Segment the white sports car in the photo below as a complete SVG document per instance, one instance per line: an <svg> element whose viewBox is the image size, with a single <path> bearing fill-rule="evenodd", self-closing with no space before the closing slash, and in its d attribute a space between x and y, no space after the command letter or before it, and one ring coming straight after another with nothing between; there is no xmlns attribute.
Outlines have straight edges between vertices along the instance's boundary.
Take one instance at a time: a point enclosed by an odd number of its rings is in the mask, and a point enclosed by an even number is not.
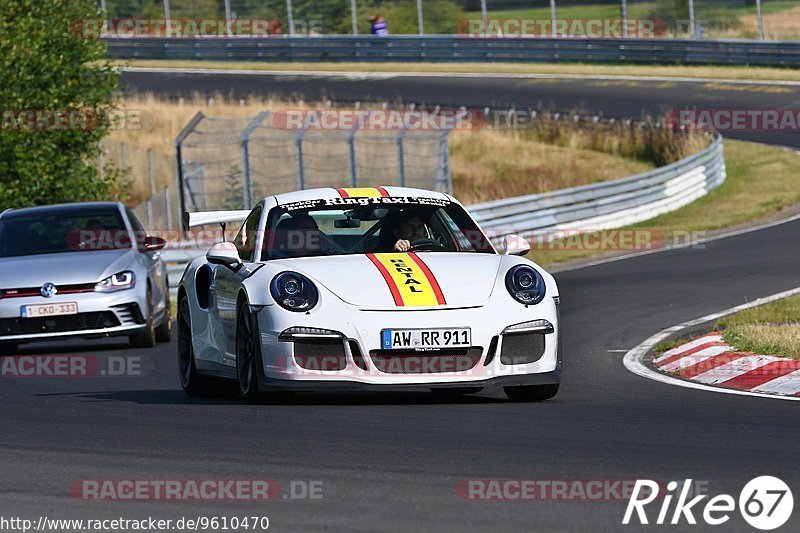
<svg viewBox="0 0 800 533"><path fill-rule="evenodd" d="M178 295L179 370L182 386L189 395L201 394L214 384L210 377L234 379L241 395L250 402L271 391L317 391L333 389L364 389L429 388L437 392L459 394L478 392L488 386L502 386L510 400L541 401L557 395L561 377L561 362L558 288L552 276L523 256L530 250L527 241L517 236L505 237L503 254L498 252L461 204L448 194L400 187L342 189L322 188L265 197L252 211L186 213L185 226L245 221L233 241L219 243L189 264L181 279Z"/></svg>

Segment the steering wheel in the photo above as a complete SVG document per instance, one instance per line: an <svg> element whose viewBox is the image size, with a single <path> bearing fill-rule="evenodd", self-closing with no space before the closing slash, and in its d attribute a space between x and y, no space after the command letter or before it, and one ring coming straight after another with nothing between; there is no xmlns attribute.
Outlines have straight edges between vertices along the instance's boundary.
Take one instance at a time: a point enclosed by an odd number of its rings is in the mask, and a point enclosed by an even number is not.
<svg viewBox="0 0 800 533"><path fill-rule="evenodd" d="M434 239L426 238L419 238L410 241L411 249L415 251L430 251L439 249L440 250L447 250L447 247L438 241Z"/></svg>

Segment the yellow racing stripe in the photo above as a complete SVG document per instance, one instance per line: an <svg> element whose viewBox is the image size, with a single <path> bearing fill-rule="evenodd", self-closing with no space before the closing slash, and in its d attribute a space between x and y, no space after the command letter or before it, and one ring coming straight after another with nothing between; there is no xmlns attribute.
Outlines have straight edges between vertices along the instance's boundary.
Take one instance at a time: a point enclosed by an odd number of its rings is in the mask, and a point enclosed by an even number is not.
<svg viewBox="0 0 800 533"><path fill-rule="evenodd" d="M391 291L396 304L400 306L435 306L445 304L445 300L437 281L425 263L415 253L381 253L367 255L381 272Z"/></svg>
<svg viewBox="0 0 800 533"><path fill-rule="evenodd" d="M352 197L375 197L388 196L388 193L381 187L357 187L353 188L341 188L337 189L341 197L345 198Z"/></svg>

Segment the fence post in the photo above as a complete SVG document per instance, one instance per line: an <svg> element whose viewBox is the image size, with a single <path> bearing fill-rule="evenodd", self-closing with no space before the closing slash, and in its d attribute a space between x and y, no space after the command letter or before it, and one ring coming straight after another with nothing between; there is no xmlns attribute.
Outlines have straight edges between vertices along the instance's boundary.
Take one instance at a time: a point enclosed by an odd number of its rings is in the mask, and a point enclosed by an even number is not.
<svg viewBox="0 0 800 533"><path fill-rule="evenodd" d="M351 187L357 187L357 170L356 166L355 143L355 134L357 130L353 129L348 134L348 147L349 159L350 181Z"/></svg>
<svg viewBox="0 0 800 533"><path fill-rule="evenodd" d="M621 12L622 34L623 39L628 37L627 18L628 20L627 9L627 0L621 0Z"/></svg>
<svg viewBox="0 0 800 533"><path fill-rule="evenodd" d="M242 150L243 172L243 201L245 209L252 209L252 189L250 172L248 140L244 139L241 144Z"/></svg>
<svg viewBox="0 0 800 533"><path fill-rule="evenodd" d="M297 182L298 190L305 190L304 162L303 153L303 137L305 130L300 129L295 138L295 153L297 172Z"/></svg>
<svg viewBox="0 0 800 533"><path fill-rule="evenodd" d="M268 112L262 111L252 119L248 125L242 133L240 137L242 149L243 173L243 193L245 209L252 209L253 205L251 175L249 157L249 139L253 132L267 116Z"/></svg>
<svg viewBox="0 0 800 533"><path fill-rule="evenodd" d="M168 185L164 187L164 192L166 211L166 229L170 231L173 229L172 220L172 208L169 191L169 187Z"/></svg>
<svg viewBox="0 0 800 533"><path fill-rule="evenodd" d="M287 9L287 13L289 28L289 36L292 37L295 35L294 27L294 23L293 10L292 0L286 0Z"/></svg>
<svg viewBox="0 0 800 533"><path fill-rule="evenodd" d="M439 139L440 163L436 181L436 190L441 192L452 193L452 179L449 158L449 137L450 131L446 130L440 134Z"/></svg>
<svg viewBox="0 0 800 533"><path fill-rule="evenodd" d="M184 219L182 213L186 212L186 201L184 191L184 176L183 167L182 144L186 138L196 127L205 116L202 112L198 112L183 129L175 139L174 144L176 157L177 179L179 205L181 214L180 218L183 226ZM188 227L183 227L184 231L188 231Z"/></svg>
<svg viewBox="0 0 800 533"><path fill-rule="evenodd" d="M404 146L404 137L407 130L401 130L396 139L397 150L398 164L398 176L399 186L404 187L405 185L405 179Z"/></svg>
<svg viewBox="0 0 800 533"><path fill-rule="evenodd" d="M156 182L154 164L154 154L152 149L148 148L147 152L148 160L148 169L150 181L150 199L156 196ZM147 214L148 228L153 229L153 213L152 202L148 200L147 205Z"/></svg>

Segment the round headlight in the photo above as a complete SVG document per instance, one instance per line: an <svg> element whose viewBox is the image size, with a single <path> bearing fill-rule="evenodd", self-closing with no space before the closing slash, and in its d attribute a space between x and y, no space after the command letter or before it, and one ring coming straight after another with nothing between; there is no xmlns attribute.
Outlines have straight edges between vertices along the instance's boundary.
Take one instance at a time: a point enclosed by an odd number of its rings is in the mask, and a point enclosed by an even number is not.
<svg viewBox="0 0 800 533"><path fill-rule="evenodd" d="M510 295L518 302L527 305L533 305L538 303L544 298L546 291L546 286L543 278L537 270L527 265L517 265L509 270L506 276L505 281L506 287Z"/></svg>
<svg viewBox="0 0 800 533"><path fill-rule="evenodd" d="M287 276L282 282L282 291L286 294L290 296L296 295L300 293L302 289L302 281L293 277Z"/></svg>
<svg viewBox="0 0 800 533"><path fill-rule="evenodd" d="M319 296L318 290L312 282L306 277L298 273L292 272L283 272L274 277L270 285L270 291L272 296L279 305L288 310L298 312L304 312L310 310L317 304Z"/></svg>

